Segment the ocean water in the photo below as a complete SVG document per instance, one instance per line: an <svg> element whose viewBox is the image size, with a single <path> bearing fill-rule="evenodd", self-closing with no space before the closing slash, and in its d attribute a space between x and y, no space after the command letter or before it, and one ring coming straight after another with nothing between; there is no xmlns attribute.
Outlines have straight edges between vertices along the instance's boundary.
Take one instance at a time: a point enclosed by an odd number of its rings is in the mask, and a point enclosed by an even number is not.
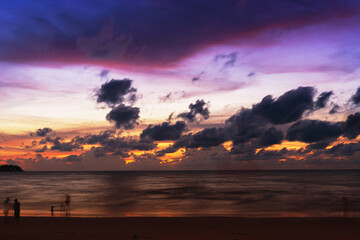
<svg viewBox="0 0 360 240"><path fill-rule="evenodd" d="M317 170L315 171L226 171L132 172L44 172L0 173L0 200L4 201L5 197L18 198L21 204L22 215L31 216L49 216L51 206L55 206L55 210L59 210L59 205L63 203L67 194L71 195L71 216L102 217L148 216L221 216L260 217L272 217L343 216L344 196L347 200L347 216L359 217L360 197L360 170L354 170ZM55 216L64 216L63 212L55 211Z"/></svg>

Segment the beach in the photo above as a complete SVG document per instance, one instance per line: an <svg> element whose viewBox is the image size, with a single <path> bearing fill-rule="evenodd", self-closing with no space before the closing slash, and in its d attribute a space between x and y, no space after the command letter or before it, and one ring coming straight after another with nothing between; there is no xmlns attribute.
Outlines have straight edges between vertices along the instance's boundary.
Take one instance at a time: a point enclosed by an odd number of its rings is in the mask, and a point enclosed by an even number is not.
<svg viewBox="0 0 360 240"><path fill-rule="evenodd" d="M359 239L360 233L360 218L249 218L227 217L185 217L175 218L171 217L149 218L140 217L120 218L78 218L48 217L23 217L20 224L12 222L5 224L1 222L0 227L0 240L19 240L26 239L47 240L51 239L56 240L64 239L75 240L110 240L145 239L168 240L193 240L197 239L216 240L239 240L272 239L276 240L289 239L340 240L352 240Z"/></svg>

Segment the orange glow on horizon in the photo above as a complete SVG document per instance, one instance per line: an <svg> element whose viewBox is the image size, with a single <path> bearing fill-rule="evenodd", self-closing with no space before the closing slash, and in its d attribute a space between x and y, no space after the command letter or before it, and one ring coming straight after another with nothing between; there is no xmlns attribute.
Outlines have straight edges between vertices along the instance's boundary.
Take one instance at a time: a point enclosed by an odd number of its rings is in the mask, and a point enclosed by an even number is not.
<svg viewBox="0 0 360 240"><path fill-rule="evenodd" d="M166 148L171 146L174 142L172 141L160 141L162 142L157 142L157 150L162 150Z"/></svg>
<svg viewBox="0 0 360 240"><path fill-rule="evenodd" d="M165 164L168 163L181 161L183 156L186 151L186 149L185 148L181 148L176 151L177 152L171 153L167 153L163 156L162 157L158 157L163 161L161 163Z"/></svg>
<svg viewBox="0 0 360 240"><path fill-rule="evenodd" d="M92 150L90 149L94 147L97 148L102 146L99 144L85 144L87 145L83 145L83 149L87 151L88 150Z"/></svg>
<svg viewBox="0 0 360 240"><path fill-rule="evenodd" d="M125 163L128 164L135 162L134 156L132 155L126 158L124 158Z"/></svg>
<svg viewBox="0 0 360 240"><path fill-rule="evenodd" d="M326 147L326 149L330 149L336 145L339 144L343 144L358 143L360 140L360 134L357 138L353 139L352 140L341 136L341 137L338 138L337 141L333 142L333 143Z"/></svg>
<svg viewBox="0 0 360 240"><path fill-rule="evenodd" d="M282 142L283 143L273 145L263 149L268 150L277 151L282 149L285 148L289 150L298 150L302 148L304 148L310 144L302 142L296 141L288 141L286 140ZM259 152L262 149L258 149Z"/></svg>
<svg viewBox="0 0 360 240"><path fill-rule="evenodd" d="M230 152L233 146L233 142L232 141L228 141L222 144L225 149Z"/></svg>
<svg viewBox="0 0 360 240"><path fill-rule="evenodd" d="M73 155L80 155L94 148L102 146L99 144L88 144L82 145L82 149L76 149L72 151L65 151L51 150L52 143L37 145L42 138L38 137L33 137L26 135L21 135L17 136L13 136L9 136L7 141L3 141L0 145L0 160L2 164L6 164L6 159L23 159L31 158L36 159L38 154L45 158L64 158ZM157 141L157 148L147 151L134 150L125 152L131 156L122 159L128 164L136 161L136 157L148 154L158 158L161 164L175 165L180 162L181 162L187 149L182 148L173 153L167 153L159 157L156 156L156 152L163 150L171 146L175 142L171 141ZM267 151L278 151L284 148L291 150L298 150L302 148L305 148L310 144L296 141L290 141L284 140L281 144L277 144L263 149ZM360 135L355 139L350 140L344 137L340 137L330 145L325 148L329 149L338 144L345 144L356 143L360 141ZM229 152L233 146L232 141L227 141L221 145ZM305 156L288 156L295 160L301 160L305 158ZM43 152L35 152L45 146L47 146L47 150ZM63 138L61 142L70 142L72 138ZM278 162L285 162L287 159L279 159ZM313 151L305 154L306 156L313 154ZM263 148L260 148L256 150L257 154ZM32 144L35 139L37 144L32 145ZM322 157L326 159L327 155Z"/></svg>

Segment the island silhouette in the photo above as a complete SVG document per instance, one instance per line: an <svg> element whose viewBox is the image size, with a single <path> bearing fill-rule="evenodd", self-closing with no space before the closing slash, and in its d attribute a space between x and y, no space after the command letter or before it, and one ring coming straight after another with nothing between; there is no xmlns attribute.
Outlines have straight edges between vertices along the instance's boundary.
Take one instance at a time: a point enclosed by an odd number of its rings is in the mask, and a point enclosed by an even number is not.
<svg viewBox="0 0 360 240"><path fill-rule="evenodd" d="M1 165L0 168L0 172L3 171L19 172L23 172L24 170L20 167L16 165Z"/></svg>

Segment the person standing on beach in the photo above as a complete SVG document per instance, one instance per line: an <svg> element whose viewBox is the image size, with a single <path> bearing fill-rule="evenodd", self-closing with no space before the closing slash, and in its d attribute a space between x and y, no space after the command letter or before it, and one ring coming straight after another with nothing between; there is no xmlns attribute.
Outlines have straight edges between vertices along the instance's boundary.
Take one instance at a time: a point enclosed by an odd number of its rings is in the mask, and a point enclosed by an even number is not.
<svg viewBox="0 0 360 240"><path fill-rule="evenodd" d="M65 208L66 216L70 216L70 207L71 199L70 195L67 195L66 197L65 204Z"/></svg>
<svg viewBox="0 0 360 240"><path fill-rule="evenodd" d="M3 205L4 219L4 223L7 223L8 221L8 213L10 209L10 201L9 197L7 197L4 202Z"/></svg>
<svg viewBox="0 0 360 240"><path fill-rule="evenodd" d="M14 207L13 205L14 210L14 214L15 220L17 223L20 223L20 204L17 198L16 200L15 198L14 203Z"/></svg>
<svg viewBox="0 0 360 240"><path fill-rule="evenodd" d="M55 206L51 206L50 212L51 210L51 216L54 216L54 210L55 212L54 207Z"/></svg>

